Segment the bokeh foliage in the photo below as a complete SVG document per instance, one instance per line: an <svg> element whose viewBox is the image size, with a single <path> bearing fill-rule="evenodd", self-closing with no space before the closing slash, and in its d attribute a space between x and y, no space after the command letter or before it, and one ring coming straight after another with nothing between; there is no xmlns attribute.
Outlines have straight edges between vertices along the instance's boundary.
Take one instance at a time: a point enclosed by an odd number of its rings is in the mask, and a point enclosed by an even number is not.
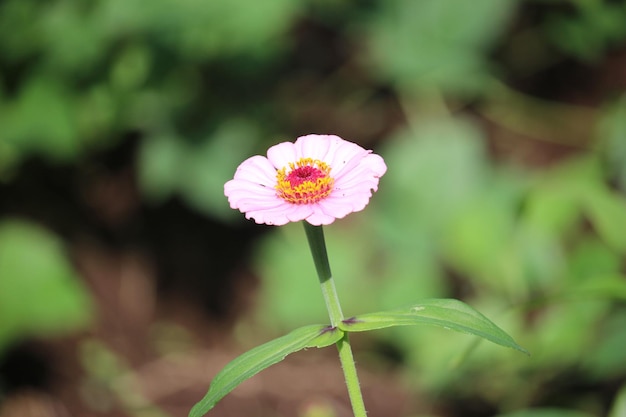
<svg viewBox="0 0 626 417"><path fill-rule="evenodd" d="M8 185L21 174L22 163L35 157L53 165L78 166L96 152L138 137L137 177L145 204L157 205L179 195L192 209L237 228L245 220L229 208L221 190L240 161L273 143L332 126L347 139L375 147L390 167L368 209L326 229L333 268L347 315L397 307L427 297L459 297L512 333L533 355L530 359L474 342L470 337L429 329L392 329L361 340L362 347L380 362L386 360L378 346L389 346L399 353L398 364L417 391L423 388L447 397L479 397L500 413L543 404L599 415L607 408L597 391L554 405L550 385L572 374L600 390L623 384L626 373L622 351L626 341L626 276L626 99L619 58L626 47L626 3L622 1L422 0L355 1L323 0L229 0L81 1L4 0L0 5L0 181ZM89 302L56 236L26 221L6 220L0 230L0 348L14 339L35 333L48 334L87 323ZM256 325L275 333L325 319L325 313L300 225L272 230L257 246L255 268L263 279ZM571 83L555 91L531 81L557 68L567 77L569 67L593 69L594 77L605 69L615 84L594 88ZM492 151L513 136L541 149L558 146L563 155L548 161L520 161L515 143L503 154ZM576 415L558 411L528 409L523 416ZM382 120L382 110L393 106L402 116ZM45 283L58 297L48 303L51 293L34 290ZM625 407L617 396L612 417ZM375 130L366 140L351 135Z"/></svg>
<svg viewBox="0 0 626 417"><path fill-rule="evenodd" d="M91 317L90 299L69 262L61 241L51 233L27 222L13 219L0 222L0 269L2 276L0 283L0 356L6 347L17 340L30 336L62 334L84 327Z"/></svg>

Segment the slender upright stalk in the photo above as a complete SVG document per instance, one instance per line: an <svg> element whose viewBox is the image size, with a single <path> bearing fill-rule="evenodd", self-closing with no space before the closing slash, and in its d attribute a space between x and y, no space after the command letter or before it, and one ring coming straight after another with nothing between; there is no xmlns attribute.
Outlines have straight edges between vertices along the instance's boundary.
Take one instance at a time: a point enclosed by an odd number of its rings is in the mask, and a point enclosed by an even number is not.
<svg viewBox="0 0 626 417"><path fill-rule="evenodd" d="M303 223L320 283L322 291L332 326L336 328L344 318L330 268L322 226L314 226L304 221ZM337 346L346 384L352 407L355 417L366 417L366 411L360 387L356 368L347 331L343 337L337 342Z"/></svg>

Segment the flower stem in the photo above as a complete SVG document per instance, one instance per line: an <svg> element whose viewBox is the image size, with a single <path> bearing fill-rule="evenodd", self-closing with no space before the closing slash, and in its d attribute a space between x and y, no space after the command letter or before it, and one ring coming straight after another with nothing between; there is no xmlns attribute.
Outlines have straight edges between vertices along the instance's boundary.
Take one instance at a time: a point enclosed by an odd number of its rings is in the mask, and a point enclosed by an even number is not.
<svg viewBox="0 0 626 417"><path fill-rule="evenodd" d="M320 283L322 291L332 326L336 328L344 318L330 268L322 226L314 226L304 221L303 223L310 248ZM341 339L337 342L337 346L347 388L353 411L355 417L366 417L366 411L359 383L356 367L349 340L348 334L346 331Z"/></svg>

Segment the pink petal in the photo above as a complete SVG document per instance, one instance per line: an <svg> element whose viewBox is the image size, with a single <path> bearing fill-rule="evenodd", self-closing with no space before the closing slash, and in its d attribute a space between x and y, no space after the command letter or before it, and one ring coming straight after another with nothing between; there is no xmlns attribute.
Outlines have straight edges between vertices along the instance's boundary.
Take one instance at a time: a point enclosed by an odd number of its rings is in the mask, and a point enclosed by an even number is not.
<svg viewBox="0 0 626 417"><path fill-rule="evenodd" d="M323 213L329 216L332 216L336 218L343 218L348 214L354 211L353 202L342 199L331 199L330 197L319 203L320 208Z"/></svg>
<svg viewBox="0 0 626 417"><path fill-rule="evenodd" d="M248 201L254 201L269 202L279 200L273 188L270 188L243 180L231 180L224 185L224 192L228 199L231 208L236 209L240 209L243 213L246 209Z"/></svg>
<svg viewBox="0 0 626 417"><path fill-rule="evenodd" d="M317 210L305 219L309 223L316 226L323 225L327 225L333 223L337 217L330 215L325 214L322 210Z"/></svg>
<svg viewBox="0 0 626 417"><path fill-rule="evenodd" d="M239 180L235 179L227 182L224 186L224 191L226 196L230 198L237 198L242 195L246 196L249 195L253 195L263 197L275 195L276 193L273 187L269 187L248 181L244 180Z"/></svg>
<svg viewBox="0 0 626 417"><path fill-rule="evenodd" d="M245 214L247 219L253 218L257 224L262 224L275 225L277 226L285 224L292 221L299 221L304 219L294 216L294 212L297 211L297 207L284 201L282 204L273 208L249 211ZM298 220L291 220L291 218L295 218Z"/></svg>
<svg viewBox="0 0 626 417"><path fill-rule="evenodd" d="M268 149L267 154L267 158L276 169L281 169L289 165L290 162L295 163L300 157L296 153L296 149L294 143L288 142L284 142L273 146Z"/></svg>
<svg viewBox="0 0 626 417"><path fill-rule="evenodd" d="M365 190L369 191L372 190L376 191L378 187L379 179L380 178L369 175L367 176L361 175L354 176L348 177L342 177L338 182L336 180L334 189L343 193L351 193L351 190Z"/></svg>
<svg viewBox="0 0 626 417"><path fill-rule="evenodd" d="M251 211L272 210L278 207L282 207L284 201L278 198L272 200L270 199L263 200L261 199L243 199L237 201L237 206L232 208L236 208L243 212Z"/></svg>
<svg viewBox="0 0 626 417"><path fill-rule="evenodd" d="M362 211L369 202L372 193L369 190L364 193L362 192L356 193L346 196L330 196L319 204L327 214L331 214L336 217L343 217L346 215L355 211Z"/></svg>
<svg viewBox="0 0 626 417"><path fill-rule="evenodd" d="M309 205L294 205L294 209L286 216L293 222L303 220L310 216L313 212L313 208Z"/></svg>
<svg viewBox="0 0 626 417"><path fill-rule="evenodd" d="M358 165L349 170L345 170L343 174L335 177L335 187L342 189L358 186L359 183L371 183L371 188L376 190L380 177L385 173L387 168L384 162L380 156L373 154L369 154L360 160Z"/></svg>
<svg viewBox="0 0 626 417"><path fill-rule="evenodd" d="M274 187L276 183L276 171L267 158L260 156L253 156L242 162L237 169L234 177L235 179L246 180L259 184Z"/></svg>
<svg viewBox="0 0 626 417"><path fill-rule="evenodd" d="M330 135L323 135L311 134L309 135L299 137L294 144L296 149L296 152L299 158L310 158L326 162L325 157L335 142L342 140L338 136Z"/></svg>
<svg viewBox="0 0 626 417"><path fill-rule="evenodd" d="M342 142L335 150L332 156L332 160L329 163L332 169L331 173L336 180L339 177L352 169L359 164L362 159L371 151L368 151L355 144L348 142Z"/></svg>
<svg viewBox="0 0 626 417"><path fill-rule="evenodd" d="M258 224L263 224L279 226L283 225L290 222L290 221L281 210L274 213L249 211L250 212L246 212L245 217L248 219L252 219Z"/></svg>
<svg viewBox="0 0 626 417"><path fill-rule="evenodd" d="M387 171L387 167L382 157L376 154L370 153L363 159L361 163L362 167L366 168L375 173L378 177L382 177Z"/></svg>

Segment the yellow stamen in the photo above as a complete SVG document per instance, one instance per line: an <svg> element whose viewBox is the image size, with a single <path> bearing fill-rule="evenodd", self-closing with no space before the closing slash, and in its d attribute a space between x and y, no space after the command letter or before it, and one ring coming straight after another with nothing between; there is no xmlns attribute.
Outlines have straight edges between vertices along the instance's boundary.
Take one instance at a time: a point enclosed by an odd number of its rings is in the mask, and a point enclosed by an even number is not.
<svg viewBox="0 0 626 417"><path fill-rule="evenodd" d="M331 193L334 184L334 180L330 175L331 168L324 162L310 158L302 158L295 163L289 163L289 166L281 169L277 172L277 181L276 190L279 197L292 204L313 204L325 198Z"/></svg>

